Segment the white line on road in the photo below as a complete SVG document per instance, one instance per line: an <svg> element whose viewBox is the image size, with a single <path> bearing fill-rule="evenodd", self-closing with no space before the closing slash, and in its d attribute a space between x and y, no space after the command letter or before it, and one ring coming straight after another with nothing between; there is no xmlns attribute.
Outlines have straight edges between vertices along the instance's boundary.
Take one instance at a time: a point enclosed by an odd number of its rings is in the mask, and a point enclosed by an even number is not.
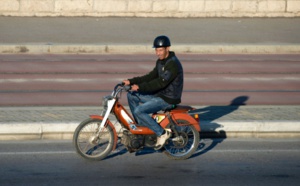
<svg viewBox="0 0 300 186"><path fill-rule="evenodd" d="M48 155L63 154L73 154L76 152L74 151L42 151L38 152L1 152L0 155Z"/></svg>
<svg viewBox="0 0 300 186"><path fill-rule="evenodd" d="M50 78L52 79L2 79L1 78L0 83L18 83L35 82L58 82L62 83L77 82L82 82L95 81L92 79L68 79L64 78L66 79L58 78L60 79L56 79Z"/></svg>
<svg viewBox="0 0 300 186"><path fill-rule="evenodd" d="M236 150L232 150L229 149L225 150L207 150L211 153L252 153L263 153L270 152L274 153L279 152L277 153L285 152L289 152L300 153L300 149L279 149L274 150L270 149L244 150L246 149ZM73 151L40 151L36 152L0 152L0 155L4 156L11 155L51 155L70 154L74 154L77 152ZM194 153L198 153L202 151L206 151L204 148L203 150L199 150ZM115 153L116 153L120 151L121 150L116 150L112 152ZM147 151L146 149L145 152ZM147 150L150 151L152 150Z"/></svg>
<svg viewBox="0 0 300 186"><path fill-rule="evenodd" d="M13 79L12 78L8 79L0 79L0 83L24 83L41 82L49 82L64 83L81 82L100 82L101 84L101 79L100 77L98 78L40 78L32 79L28 78L28 79L23 78L19 78ZM109 81L115 82L118 81L122 81L122 79L120 78L110 78L110 80L106 80L106 82Z"/></svg>

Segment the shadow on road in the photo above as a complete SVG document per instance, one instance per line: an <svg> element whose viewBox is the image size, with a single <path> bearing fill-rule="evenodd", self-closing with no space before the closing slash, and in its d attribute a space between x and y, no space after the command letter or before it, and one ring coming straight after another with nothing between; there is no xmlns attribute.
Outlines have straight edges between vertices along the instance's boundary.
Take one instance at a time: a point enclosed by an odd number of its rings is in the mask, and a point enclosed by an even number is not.
<svg viewBox="0 0 300 186"><path fill-rule="evenodd" d="M222 127L222 125L214 122L214 121L239 109L240 106L245 105L246 105L246 101L250 98L247 96L239 96L232 100L230 104L225 106L209 106L207 107L194 110L190 113L197 113L199 114L200 122L200 126L202 131L206 131L200 133L200 142L197 150L193 156L191 157L195 157L203 154L211 150L216 146L224 141L227 137L226 133L224 130L220 130L218 129ZM210 139L211 142L206 141L205 139Z"/></svg>

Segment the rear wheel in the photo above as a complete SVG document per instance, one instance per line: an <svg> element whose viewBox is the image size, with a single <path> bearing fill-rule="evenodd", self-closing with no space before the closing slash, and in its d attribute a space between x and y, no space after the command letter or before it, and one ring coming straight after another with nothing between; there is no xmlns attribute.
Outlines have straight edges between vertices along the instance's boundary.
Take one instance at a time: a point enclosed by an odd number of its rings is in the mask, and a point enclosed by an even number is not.
<svg viewBox="0 0 300 186"><path fill-rule="evenodd" d="M199 143L200 137L199 133L195 128L195 127L191 125L187 125L190 123L188 121L184 120L177 120L175 121L179 124L186 124L181 126L177 125L175 127L177 131L179 136L175 136L168 139L164 147L165 149L164 153L170 158L176 160L181 160L186 159L193 155L193 153L197 150Z"/></svg>
<svg viewBox="0 0 300 186"><path fill-rule="evenodd" d="M73 142L75 146L76 150L77 153L84 158L91 160L101 160L105 158L112 151L114 144L114 134L113 130L110 125L107 125L97 136L99 128L99 127L102 121L103 120L95 119L88 119L79 124L79 125L76 129L73 138Z"/></svg>

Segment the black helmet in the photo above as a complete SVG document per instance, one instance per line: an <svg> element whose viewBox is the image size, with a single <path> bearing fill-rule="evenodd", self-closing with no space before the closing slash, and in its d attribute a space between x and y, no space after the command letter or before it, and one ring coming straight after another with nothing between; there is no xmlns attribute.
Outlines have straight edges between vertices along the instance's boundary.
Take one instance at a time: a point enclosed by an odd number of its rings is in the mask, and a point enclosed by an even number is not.
<svg viewBox="0 0 300 186"><path fill-rule="evenodd" d="M167 47L171 46L171 43L168 37L163 35L161 36L156 37L153 43L153 48Z"/></svg>

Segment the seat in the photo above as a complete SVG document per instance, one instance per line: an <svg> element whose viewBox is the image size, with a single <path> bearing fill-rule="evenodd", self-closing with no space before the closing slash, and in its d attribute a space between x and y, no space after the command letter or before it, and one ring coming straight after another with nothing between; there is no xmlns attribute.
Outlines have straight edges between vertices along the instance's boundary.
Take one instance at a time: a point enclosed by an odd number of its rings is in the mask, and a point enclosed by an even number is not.
<svg viewBox="0 0 300 186"><path fill-rule="evenodd" d="M168 107L162 111L167 112L187 112L191 110L192 110L196 109L188 105L173 105L169 107Z"/></svg>

